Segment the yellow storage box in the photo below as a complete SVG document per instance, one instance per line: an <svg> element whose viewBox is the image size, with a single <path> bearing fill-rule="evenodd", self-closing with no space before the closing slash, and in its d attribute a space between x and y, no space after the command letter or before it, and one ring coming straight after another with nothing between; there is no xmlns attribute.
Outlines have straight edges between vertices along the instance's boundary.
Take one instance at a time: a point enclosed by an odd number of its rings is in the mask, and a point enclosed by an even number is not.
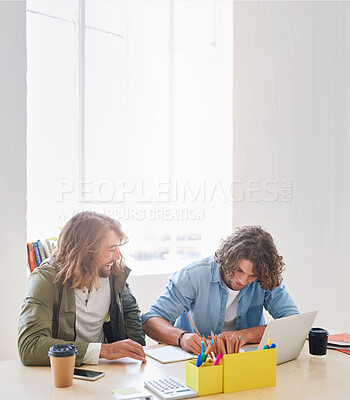
<svg viewBox="0 0 350 400"><path fill-rule="evenodd" d="M223 365L223 392L226 393L245 390L272 386L276 386L276 348L270 349L255 351L244 352L240 353L224 355L222 363Z"/></svg>
<svg viewBox="0 0 350 400"><path fill-rule="evenodd" d="M199 367L196 367L196 360L186 362L186 385L188 386L197 392L198 396L211 395L209 394L221 393L223 390L223 365L219 365L213 366L213 359L208 359L204 364Z"/></svg>

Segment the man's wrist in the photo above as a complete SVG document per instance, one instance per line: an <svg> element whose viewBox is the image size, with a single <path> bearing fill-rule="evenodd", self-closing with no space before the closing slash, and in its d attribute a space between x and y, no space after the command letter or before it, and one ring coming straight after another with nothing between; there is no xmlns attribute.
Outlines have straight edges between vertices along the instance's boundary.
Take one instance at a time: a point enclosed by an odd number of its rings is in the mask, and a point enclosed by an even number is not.
<svg viewBox="0 0 350 400"><path fill-rule="evenodd" d="M244 334L247 343L259 343L262 337L266 327L266 324L265 326L261 326L249 328L242 330L243 335Z"/></svg>
<svg viewBox="0 0 350 400"><path fill-rule="evenodd" d="M190 332L186 331L183 331L178 338L178 345L181 349L182 348L181 343L182 337L186 334Z"/></svg>
<svg viewBox="0 0 350 400"><path fill-rule="evenodd" d="M107 358L105 357L106 353L106 348L107 344L102 344L101 346L99 358Z"/></svg>

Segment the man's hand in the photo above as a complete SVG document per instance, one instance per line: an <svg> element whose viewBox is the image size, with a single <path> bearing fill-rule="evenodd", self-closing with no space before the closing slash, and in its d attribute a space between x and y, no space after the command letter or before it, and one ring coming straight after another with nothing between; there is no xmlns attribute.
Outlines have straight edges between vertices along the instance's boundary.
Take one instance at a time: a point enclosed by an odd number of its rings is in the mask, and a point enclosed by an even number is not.
<svg viewBox="0 0 350 400"><path fill-rule="evenodd" d="M222 335L226 337L231 337L234 339L238 339L238 337L241 337L241 342L242 346L247 343L248 343L246 332L242 331L228 331L222 332Z"/></svg>
<svg viewBox="0 0 350 400"><path fill-rule="evenodd" d="M201 353L201 339L197 334L191 333L187 333L182 336L180 343L182 349L186 351L194 354L198 354Z"/></svg>
<svg viewBox="0 0 350 400"><path fill-rule="evenodd" d="M241 336L241 342L243 346L247 343L259 343L262 337L266 327L266 325L264 326L259 326L236 331L230 331L222 332L222 335L227 336L231 336L235 339Z"/></svg>
<svg viewBox="0 0 350 400"><path fill-rule="evenodd" d="M129 357L138 360L143 361L141 362L146 363L146 359L144 350L142 346L138 343L130 339L126 339L108 344L102 344L99 358L104 358L109 360L120 359L118 358Z"/></svg>

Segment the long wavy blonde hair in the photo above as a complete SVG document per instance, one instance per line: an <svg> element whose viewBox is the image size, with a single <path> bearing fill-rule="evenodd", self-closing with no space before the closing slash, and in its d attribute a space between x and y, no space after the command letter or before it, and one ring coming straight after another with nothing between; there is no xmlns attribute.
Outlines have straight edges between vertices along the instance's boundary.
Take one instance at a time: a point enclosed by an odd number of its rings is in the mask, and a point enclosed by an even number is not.
<svg viewBox="0 0 350 400"><path fill-rule="evenodd" d="M53 255L53 260L58 271L55 281L74 289L90 290L94 287L98 288L99 284L99 267L94 261L103 240L110 231L114 231L120 239L119 245L124 244L129 240L122 230L119 222L105 215L90 211L84 211L75 215L66 223L59 236L56 249ZM114 263L111 269L111 274L118 276L123 272L124 266L124 257L121 255L120 259Z"/></svg>
<svg viewBox="0 0 350 400"><path fill-rule="evenodd" d="M221 246L216 252L214 258L219 265L220 271L227 274L232 274L237 267L237 262L242 259L247 259L251 261L253 265L253 273L257 276L261 286L265 290L272 290L281 284L281 275L284 269L283 257L279 255L271 234L265 231L259 226L245 226L236 228L232 235L221 241Z"/></svg>

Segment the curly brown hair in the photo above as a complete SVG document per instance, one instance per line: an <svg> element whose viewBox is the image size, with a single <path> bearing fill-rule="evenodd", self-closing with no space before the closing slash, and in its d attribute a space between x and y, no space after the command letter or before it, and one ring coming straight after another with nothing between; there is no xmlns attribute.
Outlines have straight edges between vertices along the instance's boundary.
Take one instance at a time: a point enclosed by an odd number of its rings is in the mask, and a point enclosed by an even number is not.
<svg viewBox="0 0 350 400"><path fill-rule="evenodd" d="M98 274L98 266L95 265L94 260L99 250L102 241L110 231L114 231L120 239L120 245L124 244L129 240L122 230L119 222L103 214L90 211L83 211L73 216L66 224L63 228L59 236L56 249L52 257L57 268L58 272L55 281L59 281L71 288L84 290L86 288L90 290L94 287L98 288L99 283ZM124 267L124 259L122 254L120 258L111 268L111 274L116 276L120 275Z"/></svg>
<svg viewBox="0 0 350 400"><path fill-rule="evenodd" d="M271 234L265 231L259 226L245 226L243 227L237 227L233 233L227 238L221 241L220 247L215 253L214 259L219 264L220 272L228 274L233 273L237 266L238 261L242 259L247 259L251 261L253 265L253 272L258 278L259 283L264 290L272 290L281 284L281 275L284 269L283 257L279 255Z"/></svg>

